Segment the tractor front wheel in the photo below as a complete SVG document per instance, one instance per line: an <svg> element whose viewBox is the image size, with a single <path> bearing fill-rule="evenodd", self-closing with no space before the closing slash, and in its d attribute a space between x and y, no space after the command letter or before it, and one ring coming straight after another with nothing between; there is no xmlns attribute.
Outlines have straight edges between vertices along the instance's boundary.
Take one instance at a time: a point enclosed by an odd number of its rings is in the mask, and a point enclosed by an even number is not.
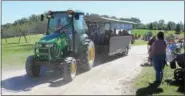
<svg viewBox="0 0 185 96"><path fill-rule="evenodd" d="M38 76L40 75L40 65L36 65L38 64L34 63L34 59L33 56L29 56L27 59L25 68L26 70L27 75L31 76L35 76L33 77Z"/></svg>
<svg viewBox="0 0 185 96"><path fill-rule="evenodd" d="M84 59L85 62L83 64L83 69L86 71L92 70L90 69L93 67L95 58L95 48L94 43L95 42L91 41L90 42L88 45L87 50L85 54L85 59L84 57L85 61Z"/></svg>
<svg viewBox="0 0 185 96"><path fill-rule="evenodd" d="M63 67L63 79L68 82L72 81L75 77L76 75L77 69L77 65L76 60L72 57L68 57L64 60Z"/></svg>

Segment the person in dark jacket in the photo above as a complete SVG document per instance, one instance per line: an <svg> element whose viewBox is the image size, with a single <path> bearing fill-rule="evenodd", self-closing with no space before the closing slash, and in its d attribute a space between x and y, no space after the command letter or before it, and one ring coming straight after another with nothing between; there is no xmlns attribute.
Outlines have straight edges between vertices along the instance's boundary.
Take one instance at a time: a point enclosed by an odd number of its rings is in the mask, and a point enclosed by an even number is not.
<svg viewBox="0 0 185 96"><path fill-rule="evenodd" d="M156 78L155 83L161 83L163 76L163 71L166 61L166 49L167 45L164 39L164 34L163 32L159 32L157 35L157 40L155 40L155 41L150 48L151 52L150 50L149 58L152 58L152 63L154 68L156 72Z"/></svg>

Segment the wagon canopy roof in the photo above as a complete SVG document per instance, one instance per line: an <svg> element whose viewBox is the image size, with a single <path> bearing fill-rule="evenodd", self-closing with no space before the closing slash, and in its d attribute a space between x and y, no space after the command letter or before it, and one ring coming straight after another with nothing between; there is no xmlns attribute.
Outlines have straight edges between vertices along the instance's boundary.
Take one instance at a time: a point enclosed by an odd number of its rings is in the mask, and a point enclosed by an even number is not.
<svg viewBox="0 0 185 96"><path fill-rule="evenodd" d="M87 21L97 23L95 22L100 23L109 23L107 22L114 23L116 22L121 23L134 24L138 24L130 21L127 21L115 19L102 17L96 16L85 16L85 21Z"/></svg>

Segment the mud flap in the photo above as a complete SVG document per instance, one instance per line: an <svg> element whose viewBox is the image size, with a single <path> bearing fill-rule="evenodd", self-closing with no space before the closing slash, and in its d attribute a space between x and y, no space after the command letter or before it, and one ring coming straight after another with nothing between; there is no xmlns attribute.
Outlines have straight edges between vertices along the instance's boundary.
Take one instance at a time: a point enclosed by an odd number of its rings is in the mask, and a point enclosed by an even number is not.
<svg viewBox="0 0 185 96"><path fill-rule="evenodd" d="M131 41L131 36L114 36L116 37L111 37L109 43L110 41L109 45L110 43L109 48L109 54L108 55L110 56L116 54L121 53L125 51L128 46L129 48L129 45Z"/></svg>

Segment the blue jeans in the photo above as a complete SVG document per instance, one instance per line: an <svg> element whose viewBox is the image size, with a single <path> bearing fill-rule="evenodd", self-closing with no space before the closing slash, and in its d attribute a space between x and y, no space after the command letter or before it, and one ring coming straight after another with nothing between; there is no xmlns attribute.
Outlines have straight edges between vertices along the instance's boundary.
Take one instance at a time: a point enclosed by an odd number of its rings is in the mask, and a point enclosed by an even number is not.
<svg viewBox="0 0 185 96"><path fill-rule="evenodd" d="M163 55L157 55L152 57L152 63L156 72L156 81L160 81L161 83L163 76L163 71L165 64L165 62L166 54L161 54Z"/></svg>

